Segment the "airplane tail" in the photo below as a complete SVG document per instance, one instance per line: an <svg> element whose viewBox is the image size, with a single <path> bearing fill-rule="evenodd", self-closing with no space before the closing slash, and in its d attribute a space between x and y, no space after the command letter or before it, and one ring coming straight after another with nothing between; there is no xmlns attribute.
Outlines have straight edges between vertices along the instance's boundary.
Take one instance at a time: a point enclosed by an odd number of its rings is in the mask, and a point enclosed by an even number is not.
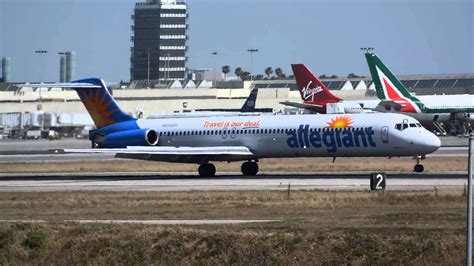
<svg viewBox="0 0 474 266"><path fill-rule="evenodd" d="M375 53L365 53L365 55L371 74L376 90L377 95L379 99L385 100L389 100L408 99L414 101L418 101L418 99L411 94L406 88L395 76L382 62Z"/></svg>
<svg viewBox="0 0 474 266"><path fill-rule="evenodd" d="M338 98L331 92L326 87L304 64L292 64L293 71L302 100L306 103L316 103L320 104L340 102L343 99Z"/></svg>
<svg viewBox="0 0 474 266"><path fill-rule="evenodd" d="M93 120L97 128L101 128L113 124L126 121L135 120L135 118L121 110L110 93L102 79L93 78L79 80L73 81L70 87L76 91ZM85 85L81 84L91 84L91 86ZM76 82L77 87L73 86Z"/></svg>
<svg viewBox="0 0 474 266"><path fill-rule="evenodd" d="M243 106L241 107L240 112L255 112L256 98L257 98L258 90L257 88L254 88L250 93L249 97L246 100Z"/></svg>

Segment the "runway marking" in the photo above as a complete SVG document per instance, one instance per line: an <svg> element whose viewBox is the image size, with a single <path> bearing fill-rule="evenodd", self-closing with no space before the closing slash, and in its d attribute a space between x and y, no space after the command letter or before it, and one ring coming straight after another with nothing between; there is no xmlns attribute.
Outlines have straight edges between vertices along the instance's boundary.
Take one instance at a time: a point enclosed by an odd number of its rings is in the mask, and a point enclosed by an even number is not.
<svg viewBox="0 0 474 266"><path fill-rule="evenodd" d="M205 225L228 224L232 224L255 223L262 223L277 222L282 220L65 220L65 222L73 223L88 224L134 224L157 225Z"/></svg>
<svg viewBox="0 0 474 266"><path fill-rule="evenodd" d="M64 220L61 222L66 223L93 224L131 224L154 225L216 225L233 224L256 223L263 223L278 222L282 220L208 220L202 219L204 220ZM50 221L42 220L0 220L0 223L47 223Z"/></svg>
<svg viewBox="0 0 474 266"><path fill-rule="evenodd" d="M49 221L43 220L0 220L0 223L45 223Z"/></svg>

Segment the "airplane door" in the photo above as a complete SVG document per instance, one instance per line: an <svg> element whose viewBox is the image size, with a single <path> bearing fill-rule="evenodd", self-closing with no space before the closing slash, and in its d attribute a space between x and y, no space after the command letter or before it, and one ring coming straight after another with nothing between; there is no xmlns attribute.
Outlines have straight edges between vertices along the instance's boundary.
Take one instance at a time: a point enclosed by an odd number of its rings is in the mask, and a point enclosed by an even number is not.
<svg viewBox="0 0 474 266"><path fill-rule="evenodd" d="M236 136L236 129L234 126L231 130L231 138L235 138Z"/></svg>
<svg viewBox="0 0 474 266"><path fill-rule="evenodd" d="M224 129L223 127L222 134L222 138L225 139L227 138L227 127L225 127Z"/></svg>
<svg viewBox="0 0 474 266"><path fill-rule="evenodd" d="M381 138L383 143L388 143L388 141L389 131L388 126L383 126L381 129Z"/></svg>

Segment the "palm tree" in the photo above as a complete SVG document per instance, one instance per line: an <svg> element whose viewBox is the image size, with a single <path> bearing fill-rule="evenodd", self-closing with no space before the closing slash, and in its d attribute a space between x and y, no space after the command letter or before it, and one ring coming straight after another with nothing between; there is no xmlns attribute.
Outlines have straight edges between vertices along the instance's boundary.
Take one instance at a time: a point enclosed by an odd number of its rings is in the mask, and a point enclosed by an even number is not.
<svg viewBox="0 0 474 266"><path fill-rule="evenodd" d="M265 74L266 74L268 79L269 79L271 74L273 74L273 70L272 67L267 67L265 70Z"/></svg>
<svg viewBox="0 0 474 266"><path fill-rule="evenodd" d="M237 67L234 72L238 78L239 77L242 75L242 71L243 72L241 67Z"/></svg>
<svg viewBox="0 0 474 266"><path fill-rule="evenodd" d="M246 80L251 80L251 76L250 72L246 71L243 71L242 73L241 71L240 78L245 81Z"/></svg>
<svg viewBox="0 0 474 266"><path fill-rule="evenodd" d="M283 79L281 78L285 78L285 74L284 74L282 69L279 67L275 69L275 74L276 74L278 78Z"/></svg>
<svg viewBox="0 0 474 266"><path fill-rule="evenodd" d="M230 71L230 66L228 65L224 65L222 68L222 72L224 75L224 80L226 80L227 75Z"/></svg>

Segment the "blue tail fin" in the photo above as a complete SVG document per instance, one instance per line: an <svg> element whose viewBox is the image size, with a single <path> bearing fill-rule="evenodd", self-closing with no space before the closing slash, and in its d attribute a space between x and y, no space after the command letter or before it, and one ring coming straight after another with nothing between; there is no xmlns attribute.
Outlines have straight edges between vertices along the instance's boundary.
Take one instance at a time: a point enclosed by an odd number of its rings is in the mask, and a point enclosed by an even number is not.
<svg viewBox="0 0 474 266"><path fill-rule="evenodd" d="M93 78L78 80L72 82L74 83L88 83L100 86L100 88L87 88L79 87L74 89L78 94L80 98L93 120L97 128L99 128L120 122L135 120L135 118L122 111L113 98L102 79Z"/></svg>
<svg viewBox="0 0 474 266"><path fill-rule="evenodd" d="M257 88L254 88L251 92L249 96L242 107L241 106L240 112L255 112L255 107L258 90Z"/></svg>

